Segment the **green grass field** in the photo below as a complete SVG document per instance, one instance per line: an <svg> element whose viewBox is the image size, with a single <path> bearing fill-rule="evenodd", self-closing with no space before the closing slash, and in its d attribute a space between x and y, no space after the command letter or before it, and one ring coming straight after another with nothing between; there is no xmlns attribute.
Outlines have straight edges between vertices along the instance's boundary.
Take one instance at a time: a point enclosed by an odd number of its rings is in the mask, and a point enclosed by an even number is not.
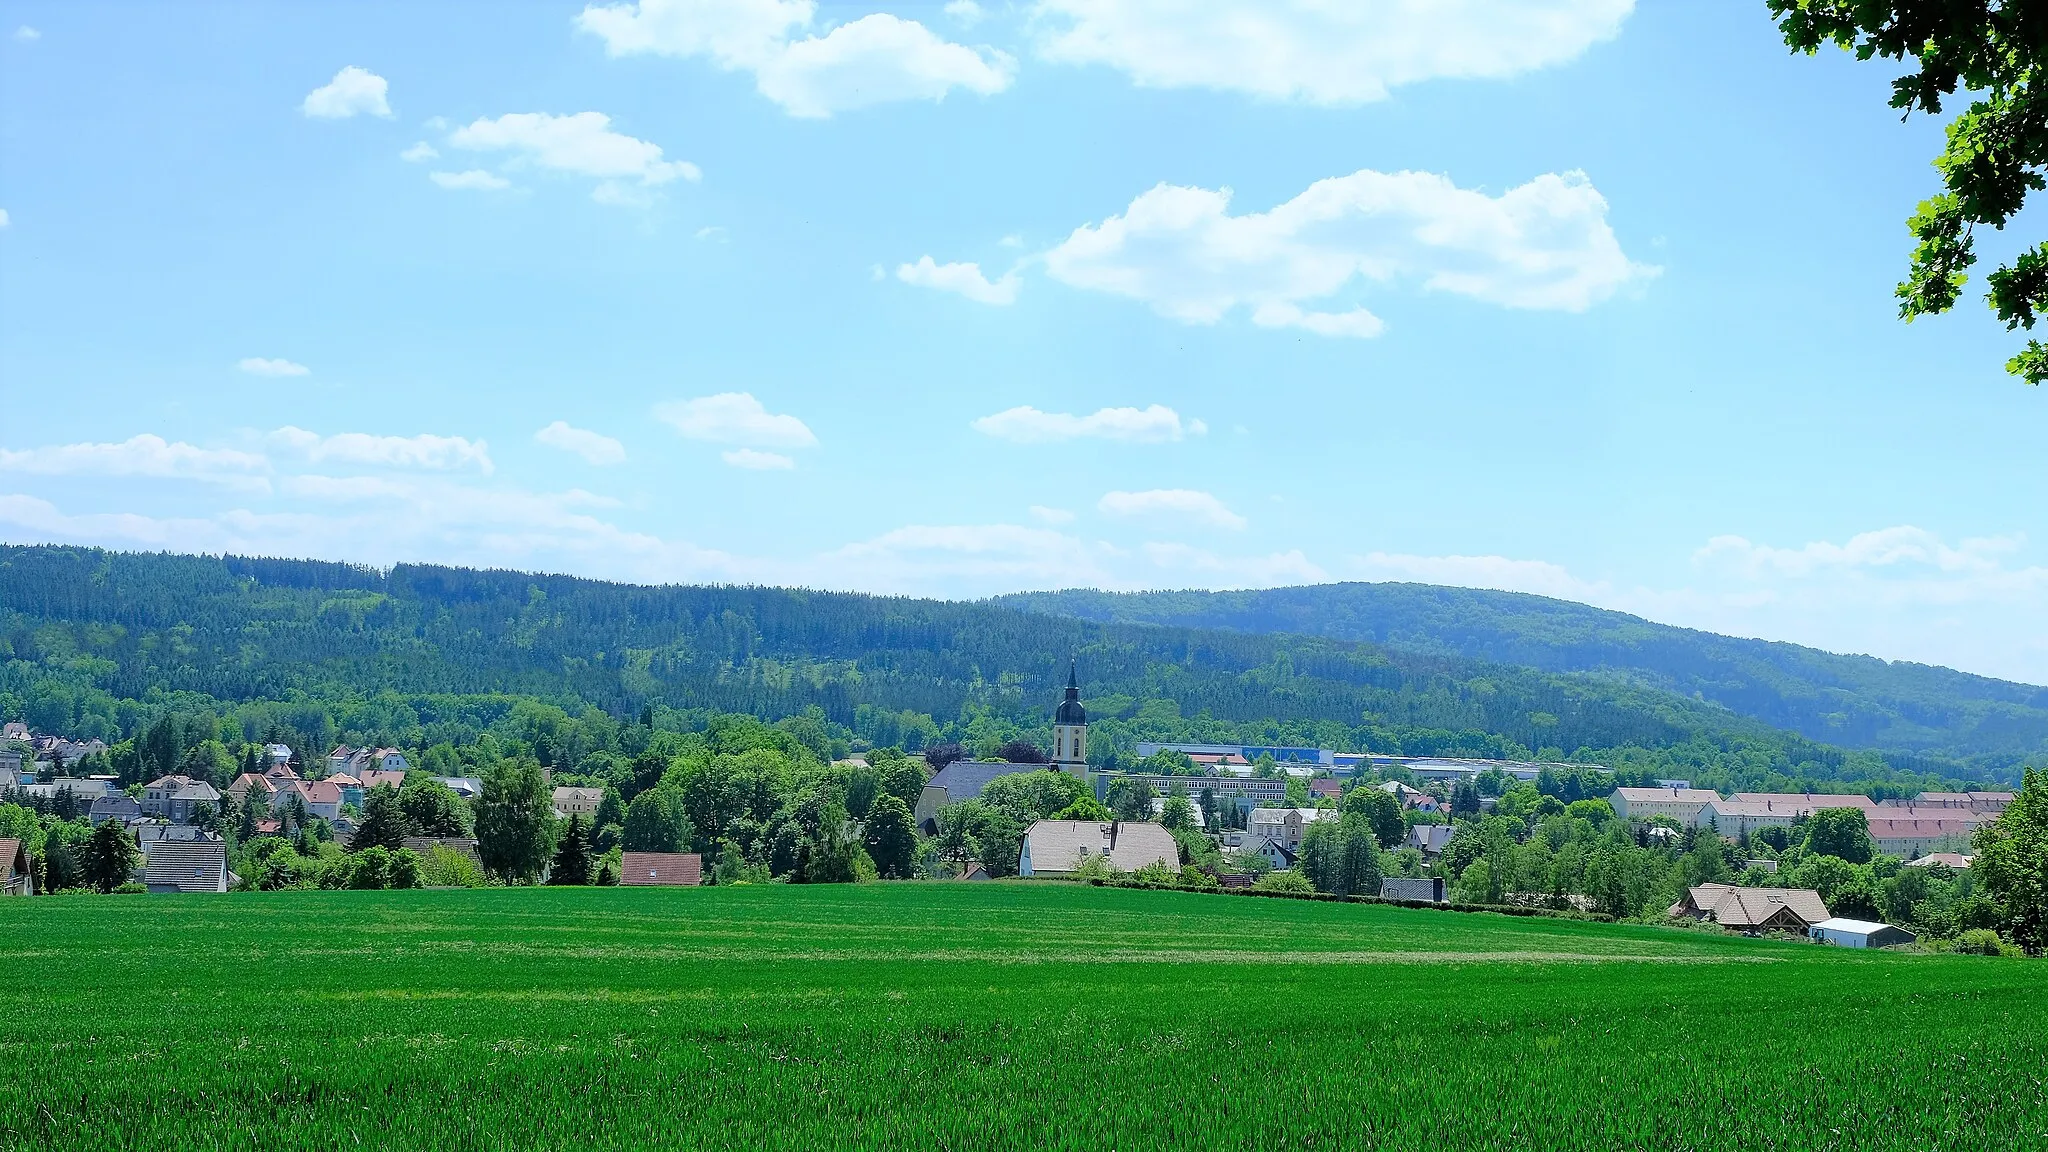
<svg viewBox="0 0 2048 1152"><path fill-rule="evenodd" d="M1869 954L1650 929L1377 907L1002 882L653 890L562 889L0 900L0 1149L555 1149L632 1148L1235 1149L2011 1149L2048 1146L2048 966L2015 960Z"/></svg>

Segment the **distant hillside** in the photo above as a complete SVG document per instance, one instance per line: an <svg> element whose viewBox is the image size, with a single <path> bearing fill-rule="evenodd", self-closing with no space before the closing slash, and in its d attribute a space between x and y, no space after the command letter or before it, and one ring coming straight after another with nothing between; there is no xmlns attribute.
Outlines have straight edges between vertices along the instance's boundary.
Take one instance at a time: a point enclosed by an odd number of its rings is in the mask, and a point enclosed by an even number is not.
<svg viewBox="0 0 2048 1152"><path fill-rule="evenodd" d="M2048 755L2048 688L2007 682L1927 665L1834 654L1798 645L1736 638L1654 623L1626 614L1528 594L1399 583L1345 583L1241 592L1160 592L1117 594L1089 590L1019 594L995 599L996 604L1099 621L1230 629L1258 634L1293 633L1375 643L1396 651L1480 659L1559 672L1612 674L1714 704L1815 740L1853 747L1940 753L2004 765Z"/></svg>
<svg viewBox="0 0 2048 1152"><path fill-rule="evenodd" d="M118 738L167 708L205 708L205 701L302 701L312 711L381 694L408 694L403 714L424 718L440 706L422 696L514 693L634 718L648 704L745 712L771 719L817 709L824 719L880 744L982 738L1005 731L1042 736L1069 659L1078 659L1101 750L1129 750L1138 739L1240 739L1431 755L1594 755L1648 772L1743 780L1879 780L1903 771L1962 775L1959 762L1848 754L1695 699L1616 679L1542 672L1460 657L1312 636L1084 620L990 605L766 588L626 585L558 576L414 565L384 571L335 563L111 552L67 547L0 547L0 710L50 729Z"/></svg>

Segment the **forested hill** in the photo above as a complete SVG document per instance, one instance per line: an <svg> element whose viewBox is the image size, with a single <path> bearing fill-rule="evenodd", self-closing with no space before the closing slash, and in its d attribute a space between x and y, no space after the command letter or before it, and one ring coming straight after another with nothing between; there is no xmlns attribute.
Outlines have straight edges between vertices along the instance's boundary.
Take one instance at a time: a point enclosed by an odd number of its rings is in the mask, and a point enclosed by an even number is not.
<svg viewBox="0 0 2048 1152"><path fill-rule="evenodd" d="M1736 638L1654 623L1631 615L1529 594L1399 583L1344 583L1240 592L1157 592L1118 594L1088 590L1019 594L995 599L997 604L1093 620L1312 635L1375 643L1396 651L1472 658L1556 671L1612 674L1709 702L1816 740L1852 747L1923 751L2010 763L2048 753L2048 689L1972 675L1941 667L1835 654L1793 644Z"/></svg>
<svg viewBox="0 0 2048 1152"><path fill-rule="evenodd" d="M1870 781L1911 771L1966 775L1956 762L1844 753L1683 696L1609 679L1544 672L1328 638L1092 621L990 605L746 587L640 586L514 572L406 565L387 571L330 563L112 552L68 547L0 547L0 709L49 730L116 738L167 709L250 701L292 701L308 738L346 731L359 741L425 721L438 706L419 697L521 694L630 719L650 705L743 712L771 719L810 711L857 738L912 747L936 738L986 741L1004 733L1041 736L1070 659L1077 659L1103 753L1127 753L1137 739L1236 739L1430 755L1591 757L1661 775L1687 773L1756 784L1767 778ZM411 698L393 710L349 713L331 705L379 696Z"/></svg>

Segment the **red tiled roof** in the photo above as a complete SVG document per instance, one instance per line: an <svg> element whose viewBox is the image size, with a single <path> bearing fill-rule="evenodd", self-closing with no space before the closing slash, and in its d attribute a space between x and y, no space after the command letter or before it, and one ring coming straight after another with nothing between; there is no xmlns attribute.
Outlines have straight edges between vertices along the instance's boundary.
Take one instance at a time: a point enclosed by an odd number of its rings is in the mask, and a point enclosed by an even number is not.
<svg viewBox="0 0 2048 1152"><path fill-rule="evenodd" d="M681 853L626 852L622 856L619 878L621 886L697 886L701 884L701 857L696 853Z"/></svg>

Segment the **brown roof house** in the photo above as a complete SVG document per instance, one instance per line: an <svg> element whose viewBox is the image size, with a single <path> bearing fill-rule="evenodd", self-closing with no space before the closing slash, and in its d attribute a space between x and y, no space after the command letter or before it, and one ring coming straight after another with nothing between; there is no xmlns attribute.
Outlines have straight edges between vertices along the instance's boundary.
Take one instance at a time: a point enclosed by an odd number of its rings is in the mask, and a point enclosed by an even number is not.
<svg viewBox="0 0 2048 1152"><path fill-rule="evenodd" d="M22 841L14 838L0 839L0 896L34 896L33 871Z"/></svg>
<svg viewBox="0 0 2048 1152"><path fill-rule="evenodd" d="M1722 884L1707 884L1688 889L1685 898L1670 908L1668 914L1715 922L1725 927L1747 932L1786 931L1804 934L1810 926L1830 918L1830 913L1816 891L1808 889L1749 888Z"/></svg>
<svg viewBox="0 0 2048 1152"><path fill-rule="evenodd" d="M622 856L618 882L622 886L699 886L702 882L701 856L697 853L625 852Z"/></svg>
<svg viewBox="0 0 2048 1152"><path fill-rule="evenodd" d="M1069 875L1091 858L1106 858L1114 869L1127 873L1158 862L1171 872L1179 872L1178 845L1166 828L1153 823L1043 820L1035 822L1023 837L1017 875L1055 877Z"/></svg>

